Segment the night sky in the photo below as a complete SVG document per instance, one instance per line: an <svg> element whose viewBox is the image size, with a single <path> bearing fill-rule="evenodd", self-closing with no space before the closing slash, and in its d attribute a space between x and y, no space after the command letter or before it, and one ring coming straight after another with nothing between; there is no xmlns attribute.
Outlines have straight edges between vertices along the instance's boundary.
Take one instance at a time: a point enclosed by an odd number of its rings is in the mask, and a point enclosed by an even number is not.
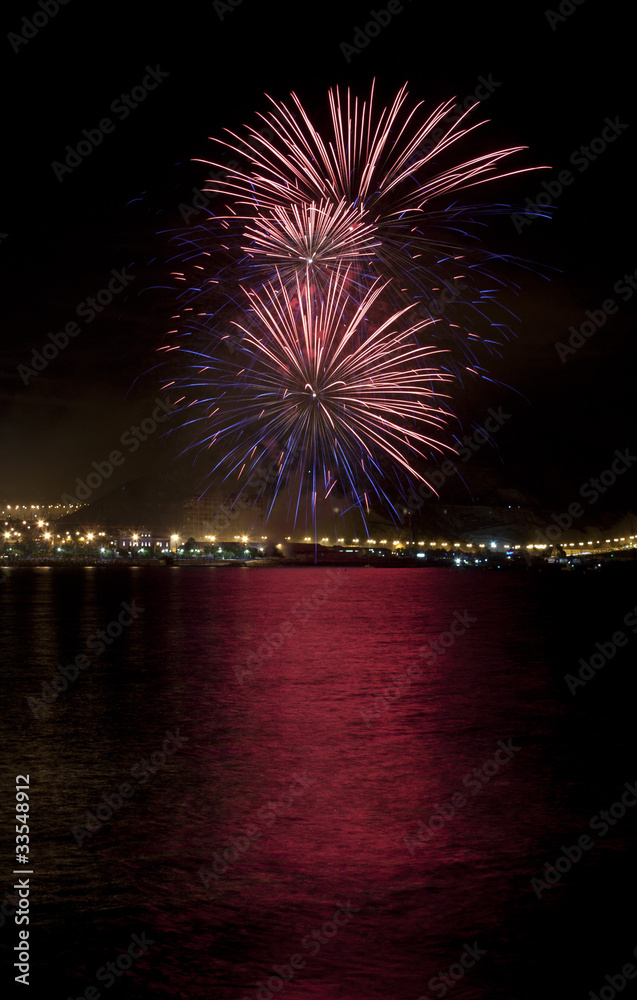
<svg viewBox="0 0 637 1000"><path fill-rule="evenodd" d="M616 449L637 448L632 420L635 352L633 333L637 293L622 277L637 274L637 255L630 236L634 223L634 101L632 29L617 11L594 0L547 9L545 4L431 5L417 1L391 4L392 20L358 53L347 47L381 4L328 2L318 5L240 2L157 6L116 2L98 6L69 1L35 31L26 24L43 7L30 2L3 9L4 178L0 245L3 312L0 458L3 502L54 502L117 445L126 429L152 413L161 385L150 370L173 313L169 232L182 226L179 209L206 180L206 168L192 159L214 157L209 137L251 122L268 107L264 92L284 101L293 89L314 115L325 115L327 88L338 83L366 95L375 76L380 97L389 98L407 79L412 100L424 99L429 109L449 97L468 98L486 80L492 86L480 116L491 119L476 136L476 151L514 145L528 146L515 165L550 165L552 169L490 185L489 198L525 205L568 171L572 179L555 198L553 219L531 218L518 229L508 215L493 220L487 240L492 249L536 262L536 269L514 271L520 294L503 297L520 318L516 336L489 365L494 382L471 386L457 398L457 411L467 427L499 404L514 414L493 455L512 484L535 493L548 505L576 497L580 483L608 467ZM157 434L114 475L109 486L171 467L176 449ZM17 366L31 364L31 351L74 320L81 332L26 386ZM618 308L564 363L554 347L611 298ZM124 289L89 323L76 310L123 269L130 277ZM53 167L106 117L113 125L71 171ZM615 486L614 503L630 504L635 493L633 469ZM145 80L155 83L137 107L127 107L122 97ZM589 156L577 150L603 135L609 140L594 144Z"/></svg>

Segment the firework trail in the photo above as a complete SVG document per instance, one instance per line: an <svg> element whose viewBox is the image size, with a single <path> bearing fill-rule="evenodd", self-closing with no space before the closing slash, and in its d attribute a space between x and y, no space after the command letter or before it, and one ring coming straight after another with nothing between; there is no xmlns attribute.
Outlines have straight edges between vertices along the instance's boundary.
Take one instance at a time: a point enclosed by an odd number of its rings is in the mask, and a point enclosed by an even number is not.
<svg viewBox="0 0 637 1000"><path fill-rule="evenodd" d="M301 514L316 527L317 500L326 498L335 487L364 512L375 502L389 511L421 475L426 459L444 446L441 441L451 410L448 394L439 393L439 383L481 372L475 349L481 338L467 319L468 310L483 317L483 305L494 300L495 289L488 265L497 257L476 243L472 229L481 215L502 211L502 206L462 206L451 200L460 191L539 167L500 171L501 162L526 147L508 147L440 168L440 159L483 123L466 126L467 111L437 135L453 101L446 102L424 117L421 102L409 110L405 85L389 107L376 112L373 88L368 102L341 96L338 89L329 93L330 127L324 139L294 93L291 107L271 100L266 137L253 128L223 144L240 156L245 166L234 169L206 160L225 173L205 189L223 197L224 207L202 225L179 236L181 262L199 272L197 280L188 282L183 270L174 275L186 283L179 318L182 338L160 350L175 351L181 368L169 384L185 388L195 451L213 455L206 482L224 481L235 493L254 485L256 472L265 465L276 470L266 487L268 511L285 486L295 522ZM448 304L442 310L436 306L444 290ZM490 325L506 333L507 323Z"/></svg>

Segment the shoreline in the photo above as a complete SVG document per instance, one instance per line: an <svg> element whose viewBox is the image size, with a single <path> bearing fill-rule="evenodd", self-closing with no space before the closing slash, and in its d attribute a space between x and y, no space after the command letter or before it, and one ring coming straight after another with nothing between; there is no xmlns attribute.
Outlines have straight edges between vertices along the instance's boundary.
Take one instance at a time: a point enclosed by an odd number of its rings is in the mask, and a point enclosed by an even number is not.
<svg viewBox="0 0 637 1000"><path fill-rule="evenodd" d="M123 561L86 558L55 559L25 558L0 560L0 582L5 571L12 569L98 569L121 570L149 568L182 569L202 568L220 570L243 569L316 568L347 569L438 569L500 571L548 572L552 573L567 572L576 574L606 571L614 567L637 568L637 560L633 554L629 558L623 553L583 556L558 561L535 557L527 559L523 557L509 558L504 555L492 555L477 562L464 559L459 564L454 558L444 559L437 557L422 559L415 557L377 557L345 559L322 559L318 562L289 559L216 560L204 558L194 559L164 558Z"/></svg>

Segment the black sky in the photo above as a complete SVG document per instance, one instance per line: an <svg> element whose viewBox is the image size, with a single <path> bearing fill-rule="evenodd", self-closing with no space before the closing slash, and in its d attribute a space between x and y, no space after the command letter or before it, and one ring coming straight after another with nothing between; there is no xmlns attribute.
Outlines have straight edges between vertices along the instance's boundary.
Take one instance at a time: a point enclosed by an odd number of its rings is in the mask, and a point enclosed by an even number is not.
<svg viewBox="0 0 637 1000"><path fill-rule="evenodd" d="M613 286L637 268L632 238L634 209L634 92L630 25L617 10L598 2L562 3L563 21L547 16L545 4L434 5L411 0L349 64L341 49L383 4L327 2L315 7L244 0L235 7L211 3L159 6L116 2L94 6L70 0L24 44L12 39L41 7L31 2L3 8L5 178L0 219L0 253L3 309L0 462L0 501L53 502L117 444L122 432L151 413L160 387L145 377L174 310L166 279L171 248L163 233L182 225L178 209L205 180L206 170L191 159L212 155L210 136L255 120L255 112L268 110L264 92L282 100L294 89L309 109L323 115L330 85L351 85L364 95L376 76L380 94L389 97L407 79L412 97L433 106L442 99L471 96L482 79L493 81L479 144L529 146L519 165L551 164L552 169L492 188L494 200L526 202L566 168L575 180L558 196L553 220L535 219L519 233L508 216L495 220L488 241L492 248L539 262L552 276L549 283L533 272L519 271L520 296L507 298L520 317L516 336L490 364L493 378L511 388L484 382L457 399L462 420L479 422L489 406L512 406L515 417L499 443L499 457L517 482L552 481L546 470L559 470L569 490L608 466L615 450L637 445L634 423L634 300L623 301ZM26 386L16 369L56 331L75 318L77 306L123 268L133 277L125 290ZM611 297L620 308L584 346L562 364L553 345ZM113 131L60 182L51 166L106 116L114 122ZM157 436L128 461L119 478L130 478L170 464L173 450ZM123 120L109 109L114 100L142 82L149 66L169 75ZM568 162L575 150L601 135L607 118L627 126L585 170ZM630 495L632 469L616 494Z"/></svg>

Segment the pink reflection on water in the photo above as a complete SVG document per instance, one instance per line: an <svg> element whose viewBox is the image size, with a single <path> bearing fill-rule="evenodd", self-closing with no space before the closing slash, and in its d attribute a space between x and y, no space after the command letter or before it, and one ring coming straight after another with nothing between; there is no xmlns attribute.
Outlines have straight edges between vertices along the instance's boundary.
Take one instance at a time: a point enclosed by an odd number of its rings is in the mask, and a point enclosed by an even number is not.
<svg viewBox="0 0 637 1000"><path fill-rule="evenodd" d="M285 996L338 996L337 983L350 998L382 996L417 1000L428 978L451 963L466 937L489 934L501 924L512 871L534 842L534 826L520 805L526 794L522 750L489 775L484 769L511 732L519 695L527 697L529 681L515 675L503 633L510 610L490 607L489 598L446 572L408 570L327 572L308 568L235 574L221 591L197 593L197 659L188 658L192 743L191 772L179 792L178 823L159 822L150 841L163 858L187 859L190 876L179 886L168 881L151 903L155 919L181 941L207 987L218 983L219 996L255 996L255 984L292 955L301 954L308 963L285 988ZM348 900L357 908L351 920L312 955L313 935ZM420 824L461 792L465 801L432 837L414 846ZM435 657L418 657L419 648L437 641L466 610L475 620ZM219 614L219 601L237 623L236 633L219 637L213 649L206 645L204 624ZM483 997L477 978L457 995ZM406 683L408 665L423 666L422 674ZM250 662L251 675L238 679L236 667ZM263 656L264 640L278 650Z"/></svg>

